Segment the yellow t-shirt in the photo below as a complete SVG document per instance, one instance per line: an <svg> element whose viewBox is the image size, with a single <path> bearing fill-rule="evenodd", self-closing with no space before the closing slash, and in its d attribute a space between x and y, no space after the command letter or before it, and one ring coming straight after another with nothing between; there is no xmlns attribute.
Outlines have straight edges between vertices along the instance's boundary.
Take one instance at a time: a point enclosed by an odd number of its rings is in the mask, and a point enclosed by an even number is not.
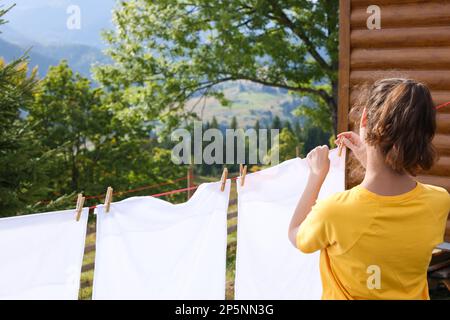
<svg viewBox="0 0 450 320"><path fill-rule="evenodd" d="M447 218L450 208L450 195L444 188L418 183L412 191L396 196L382 196L371 192L361 186L357 186L347 191L339 193L317 202L299 228L296 241L301 252L310 253L321 249L320 266L323 289L322 299L429 299L427 279L427 270L433 250L439 243L443 242Z"/></svg>

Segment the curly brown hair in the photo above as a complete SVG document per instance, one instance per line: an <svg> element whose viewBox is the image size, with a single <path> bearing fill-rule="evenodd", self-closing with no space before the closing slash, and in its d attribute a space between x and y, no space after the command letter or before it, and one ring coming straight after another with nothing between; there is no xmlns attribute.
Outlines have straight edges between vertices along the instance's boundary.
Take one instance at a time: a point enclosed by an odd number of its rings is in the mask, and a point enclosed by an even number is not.
<svg viewBox="0 0 450 320"><path fill-rule="evenodd" d="M364 103L360 105L367 109L367 123L366 144L377 147L385 158L385 162L395 171L399 173L408 173L414 176L420 169L425 170L430 169L436 160L437 154L432 142L436 129L436 113L430 92L426 85L410 79L398 78L391 78L377 81L370 87Z"/></svg>

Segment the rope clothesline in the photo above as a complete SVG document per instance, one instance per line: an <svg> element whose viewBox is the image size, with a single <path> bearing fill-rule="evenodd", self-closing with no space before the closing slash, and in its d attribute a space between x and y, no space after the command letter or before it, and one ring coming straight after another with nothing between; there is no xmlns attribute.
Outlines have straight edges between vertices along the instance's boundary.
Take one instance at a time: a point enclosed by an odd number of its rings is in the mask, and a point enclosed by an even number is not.
<svg viewBox="0 0 450 320"><path fill-rule="evenodd" d="M437 106L436 105L436 110L438 110L446 106L450 105L450 101L445 103L444 103Z"/></svg>
<svg viewBox="0 0 450 320"><path fill-rule="evenodd" d="M154 188L167 185L173 184L180 181L189 179L186 177L182 177L156 184L145 186L140 187L128 190L122 191L113 192L113 195L121 195L140 191ZM105 194L98 194L100 195L85 196L85 199L100 199L105 197ZM54 200L41 200L40 203L48 203Z"/></svg>
<svg viewBox="0 0 450 320"><path fill-rule="evenodd" d="M140 191L154 188L167 185L172 184L179 181L185 180L188 178L186 177L181 177L173 180L167 181L162 183L150 185L128 190L122 191L113 192L113 195L121 195ZM97 199L102 198L106 195L102 194L101 194L99 195L91 196L87 196L84 198L89 199Z"/></svg>
<svg viewBox="0 0 450 320"><path fill-rule="evenodd" d="M198 185L194 185L194 186L178 189L164 192L150 195L148 196L155 197L160 197L175 194L188 191L194 190L198 188L199 187ZM94 209L98 206L96 205L94 205L87 208L91 209ZM231 180L235 180L240 176L237 176L235 177L228 178Z"/></svg>

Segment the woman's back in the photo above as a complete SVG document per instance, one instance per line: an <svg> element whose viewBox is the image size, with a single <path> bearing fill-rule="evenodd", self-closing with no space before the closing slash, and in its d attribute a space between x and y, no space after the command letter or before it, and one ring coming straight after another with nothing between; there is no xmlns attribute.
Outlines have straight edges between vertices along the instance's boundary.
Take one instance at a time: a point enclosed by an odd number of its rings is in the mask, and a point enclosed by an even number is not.
<svg viewBox="0 0 450 320"><path fill-rule="evenodd" d="M417 173L429 170L436 161L437 155L432 141L436 131L436 112L428 87L411 79L392 78L378 81L373 84L363 100L359 135L353 132L345 132L338 135L337 141L350 149L365 169L364 179L359 186L314 204L321 186L329 170L328 148L319 147L310 152L307 157L311 170L307 185L294 213L289 229L289 240L305 253L321 250L321 261L320 265L325 299L428 299L427 270L434 247L443 241L447 218L450 208L450 195L442 188L417 183L414 178Z"/></svg>
<svg viewBox="0 0 450 320"><path fill-rule="evenodd" d="M345 192L337 194L317 204L300 227L297 245L302 251L311 252L321 248L324 240L330 243L321 253L321 271L324 290L323 299L428 299L427 270L433 248L443 241L446 220L450 209L450 196L445 189L419 183L412 191L396 196L380 196L360 186ZM319 227L324 220L328 222L324 227Z"/></svg>

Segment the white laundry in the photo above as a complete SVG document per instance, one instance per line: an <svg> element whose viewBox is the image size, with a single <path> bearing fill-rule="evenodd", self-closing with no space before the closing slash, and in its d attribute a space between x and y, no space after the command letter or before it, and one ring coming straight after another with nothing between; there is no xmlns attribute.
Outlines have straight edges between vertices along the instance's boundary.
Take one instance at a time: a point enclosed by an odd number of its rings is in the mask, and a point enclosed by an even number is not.
<svg viewBox="0 0 450 320"><path fill-rule="evenodd" d="M105 213L103 205L97 209L97 235L93 293L93 299L225 299L225 289L227 230L227 211L230 188L229 180L223 193L220 189L220 182L201 184L188 203L174 204L152 197L135 197L111 204L109 213Z"/></svg>
<svg viewBox="0 0 450 320"><path fill-rule="evenodd" d="M322 288L319 267L319 251L312 254L304 254L292 246L288 239L288 227L296 206L305 187L309 171L308 165L305 159L296 158L267 169L247 175L243 188L238 181L238 226L235 289L235 299L321 299ZM330 151L330 171L320 191L319 199L340 191L344 190L344 174L345 156L338 157L336 149Z"/></svg>
<svg viewBox="0 0 450 320"><path fill-rule="evenodd" d="M75 210L69 210L5 218L0 219L0 299L35 300L53 299L76 300L78 296L88 216L88 210L86 207L77 223Z"/></svg>

